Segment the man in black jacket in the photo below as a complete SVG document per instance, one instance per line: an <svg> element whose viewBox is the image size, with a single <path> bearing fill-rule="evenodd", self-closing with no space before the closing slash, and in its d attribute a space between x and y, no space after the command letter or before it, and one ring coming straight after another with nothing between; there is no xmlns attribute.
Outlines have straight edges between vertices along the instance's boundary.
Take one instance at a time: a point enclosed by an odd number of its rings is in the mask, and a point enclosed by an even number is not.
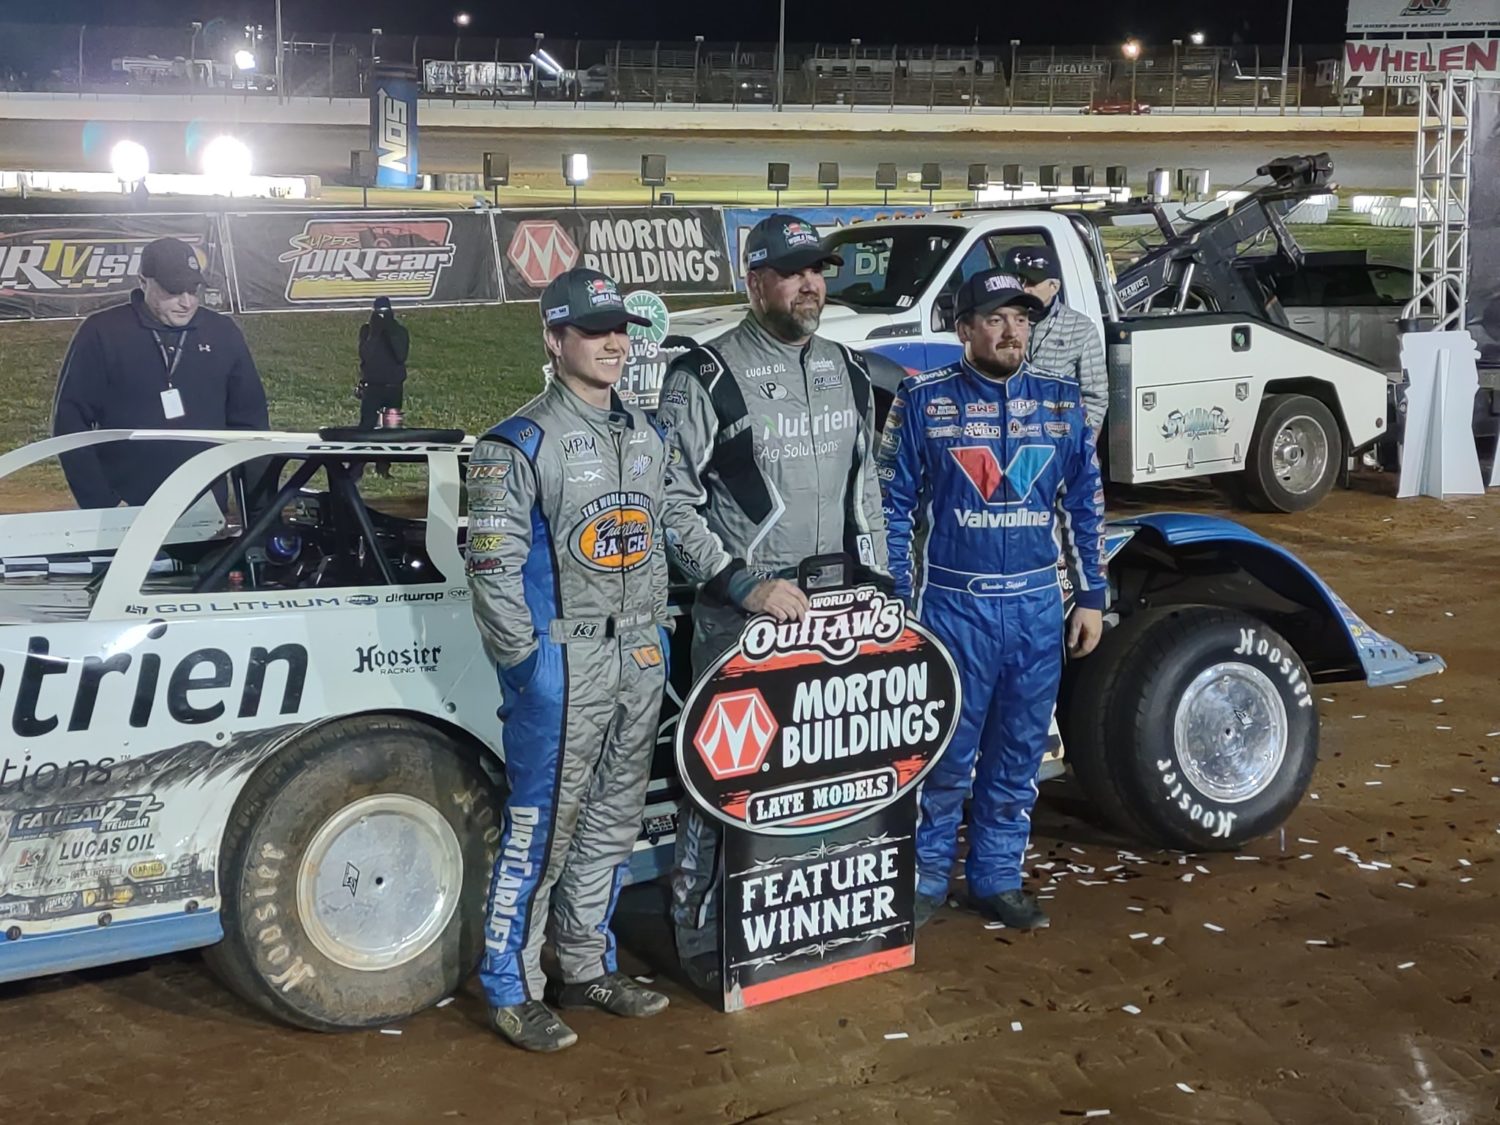
<svg viewBox="0 0 1500 1125"><path fill-rule="evenodd" d="M141 259L141 288L131 294L131 301L90 315L77 330L62 365L54 400L53 435L62 435L94 429L269 429L266 394L242 333L231 318L198 306L203 279L197 254L186 242L164 237L145 246ZM77 450L60 458L70 486L80 509L142 505L172 472L203 447L195 442L118 442Z"/></svg>
<svg viewBox="0 0 1500 1125"><path fill-rule="evenodd" d="M394 316L390 299L383 296L375 300L371 317L359 330L360 396L360 429L369 430L379 425L382 414L388 409L400 410L403 405L403 390L407 374L406 363L409 352L409 335L407 330Z"/></svg>

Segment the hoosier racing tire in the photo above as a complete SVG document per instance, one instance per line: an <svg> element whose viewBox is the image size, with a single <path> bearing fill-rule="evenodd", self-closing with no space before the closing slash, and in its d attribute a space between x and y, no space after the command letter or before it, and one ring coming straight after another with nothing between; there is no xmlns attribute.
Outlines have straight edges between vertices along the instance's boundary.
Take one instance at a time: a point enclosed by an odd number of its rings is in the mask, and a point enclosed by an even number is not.
<svg viewBox="0 0 1500 1125"><path fill-rule="evenodd" d="M1289 642L1256 618L1235 611L1203 607L1184 607L1147 614L1111 632L1078 678L1069 697L1068 755L1083 790L1115 828L1159 846L1190 851L1233 850L1281 825L1305 795L1318 757L1318 713L1308 672Z"/></svg>
<svg viewBox="0 0 1500 1125"><path fill-rule="evenodd" d="M278 1019L307 1029L328 1031L378 1026L414 1014L453 992L475 967L483 949L483 918L494 850L499 840L499 794L475 758L448 736L425 725L396 717L375 716L335 721L300 737L263 765L243 791L226 828L219 865L224 940L204 952L209 965L237 994Z"/></svg>

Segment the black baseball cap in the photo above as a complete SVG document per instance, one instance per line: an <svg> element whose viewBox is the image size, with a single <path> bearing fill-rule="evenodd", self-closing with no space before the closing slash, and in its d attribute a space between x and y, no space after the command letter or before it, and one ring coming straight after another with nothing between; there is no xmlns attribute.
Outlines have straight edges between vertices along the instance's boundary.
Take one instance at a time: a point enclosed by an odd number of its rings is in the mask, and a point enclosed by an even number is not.
<svg viewBox="0 0 1500 1125"><path fill-rule="evenodd" d="M631 324L648 328L651 323L648 319L628 313L615 281L603 273L578 266L559 275L545 289L539 302L544 327L555 328L572 325L588 332L603 332L621 328Z"/></svg>
<svg viewBox="0 0 1500 1125"><path fill-rule="evenodd" d="M1039 314L1045 307L1042 300L1024 291L1022 279L1004 269L991 269L973 275L960 286L955 303L955 315L960 318L975 313L984 314L1002 306L1020 306Z"/></svg>
<svg viewBox="0 0 1500 1125"><path fill-rule="evenodd" d="M175 238L163 237L146 245L142 252L140 263L140 276L154 280L169 293L178 294L197 291L204 281L202 270L196 251L187 243Z"/></svg>
<svg viewBox="0 0 1500 1125"><path fill-rule="evenodd" d="M748 235L745 246L747 271L767 266L783 273L794 273L809 267L830 263L843 266L843 258L825 245L811 222L790 214L776 213L759 222Z"/></svg>
<svg viewBox="0 0 1500 1125"><path fill-rule="evenodd" d="M1048 280L1060 280L1061 273L1055 252L1049 246L1018 246L1009 250L1004 259L1003 268L1008 272L1023 279L1026 283L1033 284Z"/></svg>

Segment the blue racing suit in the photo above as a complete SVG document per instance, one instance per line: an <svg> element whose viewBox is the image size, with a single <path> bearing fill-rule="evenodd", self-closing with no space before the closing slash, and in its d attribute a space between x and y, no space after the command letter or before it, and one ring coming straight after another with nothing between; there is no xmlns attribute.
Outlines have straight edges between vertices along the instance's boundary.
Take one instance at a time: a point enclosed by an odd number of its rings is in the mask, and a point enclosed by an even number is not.
<svg viewBox="0 0 1500 1125"><path fill-rule="evenodd" d="M1019 887L1038 771L1057 694L1063 659L1063 612L1059 578L1059 530L1077 576L1076 603L1083 608L1104 609L1107 589L1103 560L1103 495L1093 433L1086 423L1078 383L1041 373L1025 364L1007 380L992 380L963 362L903 380L888 417L877 469L884 495L891 571L897 593L913 601L918 618L944 643L959 667L963 709L954 739L920 791L917 843L920 894L945 895L956 852L964 798L974 778L966 875L973 897L982 898ZM928 533L920 581L914 576L913 541L919 513Z"/></svg>

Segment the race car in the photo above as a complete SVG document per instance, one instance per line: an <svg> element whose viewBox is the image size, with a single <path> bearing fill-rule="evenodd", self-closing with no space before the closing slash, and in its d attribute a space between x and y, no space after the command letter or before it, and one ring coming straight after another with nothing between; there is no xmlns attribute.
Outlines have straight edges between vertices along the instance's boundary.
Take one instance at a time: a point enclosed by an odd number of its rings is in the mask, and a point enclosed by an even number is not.
<svg viewBox="0 0 1500 1125"><path fill-rule="evenodd" d="M382 1025L430 1005L456 988L477 962L503 789L497 686L473 625L465 571L464 466L473 441L456 430L311 433L96 431L45 440L0 457L0 551L0 707L11 716L0 771L0 980L13 980L196 947L233 990L275 1017L315 1030ZM1068 670L1059 716L1069 762L1102 816L1124 834L1170 848L1233 848L1278 826L1305 793L1317 755L1317 683L1348 680L1387 685L1441 670L1440 658L1410 652L1369 627L1291 553L1230 522L1199 516L1149 514L1112 524L1107 537L1114 608L1100 652ZM16 512L5 486L48 472L58 455L107 442L197 442L199 447L143 507ZM672 765L672 728L688 687L688 621L679 619L655 769L631 870L634 881L654 879L669 866L679 788ZM678 588L673 613L691 614L691 595Z"/></svg>

